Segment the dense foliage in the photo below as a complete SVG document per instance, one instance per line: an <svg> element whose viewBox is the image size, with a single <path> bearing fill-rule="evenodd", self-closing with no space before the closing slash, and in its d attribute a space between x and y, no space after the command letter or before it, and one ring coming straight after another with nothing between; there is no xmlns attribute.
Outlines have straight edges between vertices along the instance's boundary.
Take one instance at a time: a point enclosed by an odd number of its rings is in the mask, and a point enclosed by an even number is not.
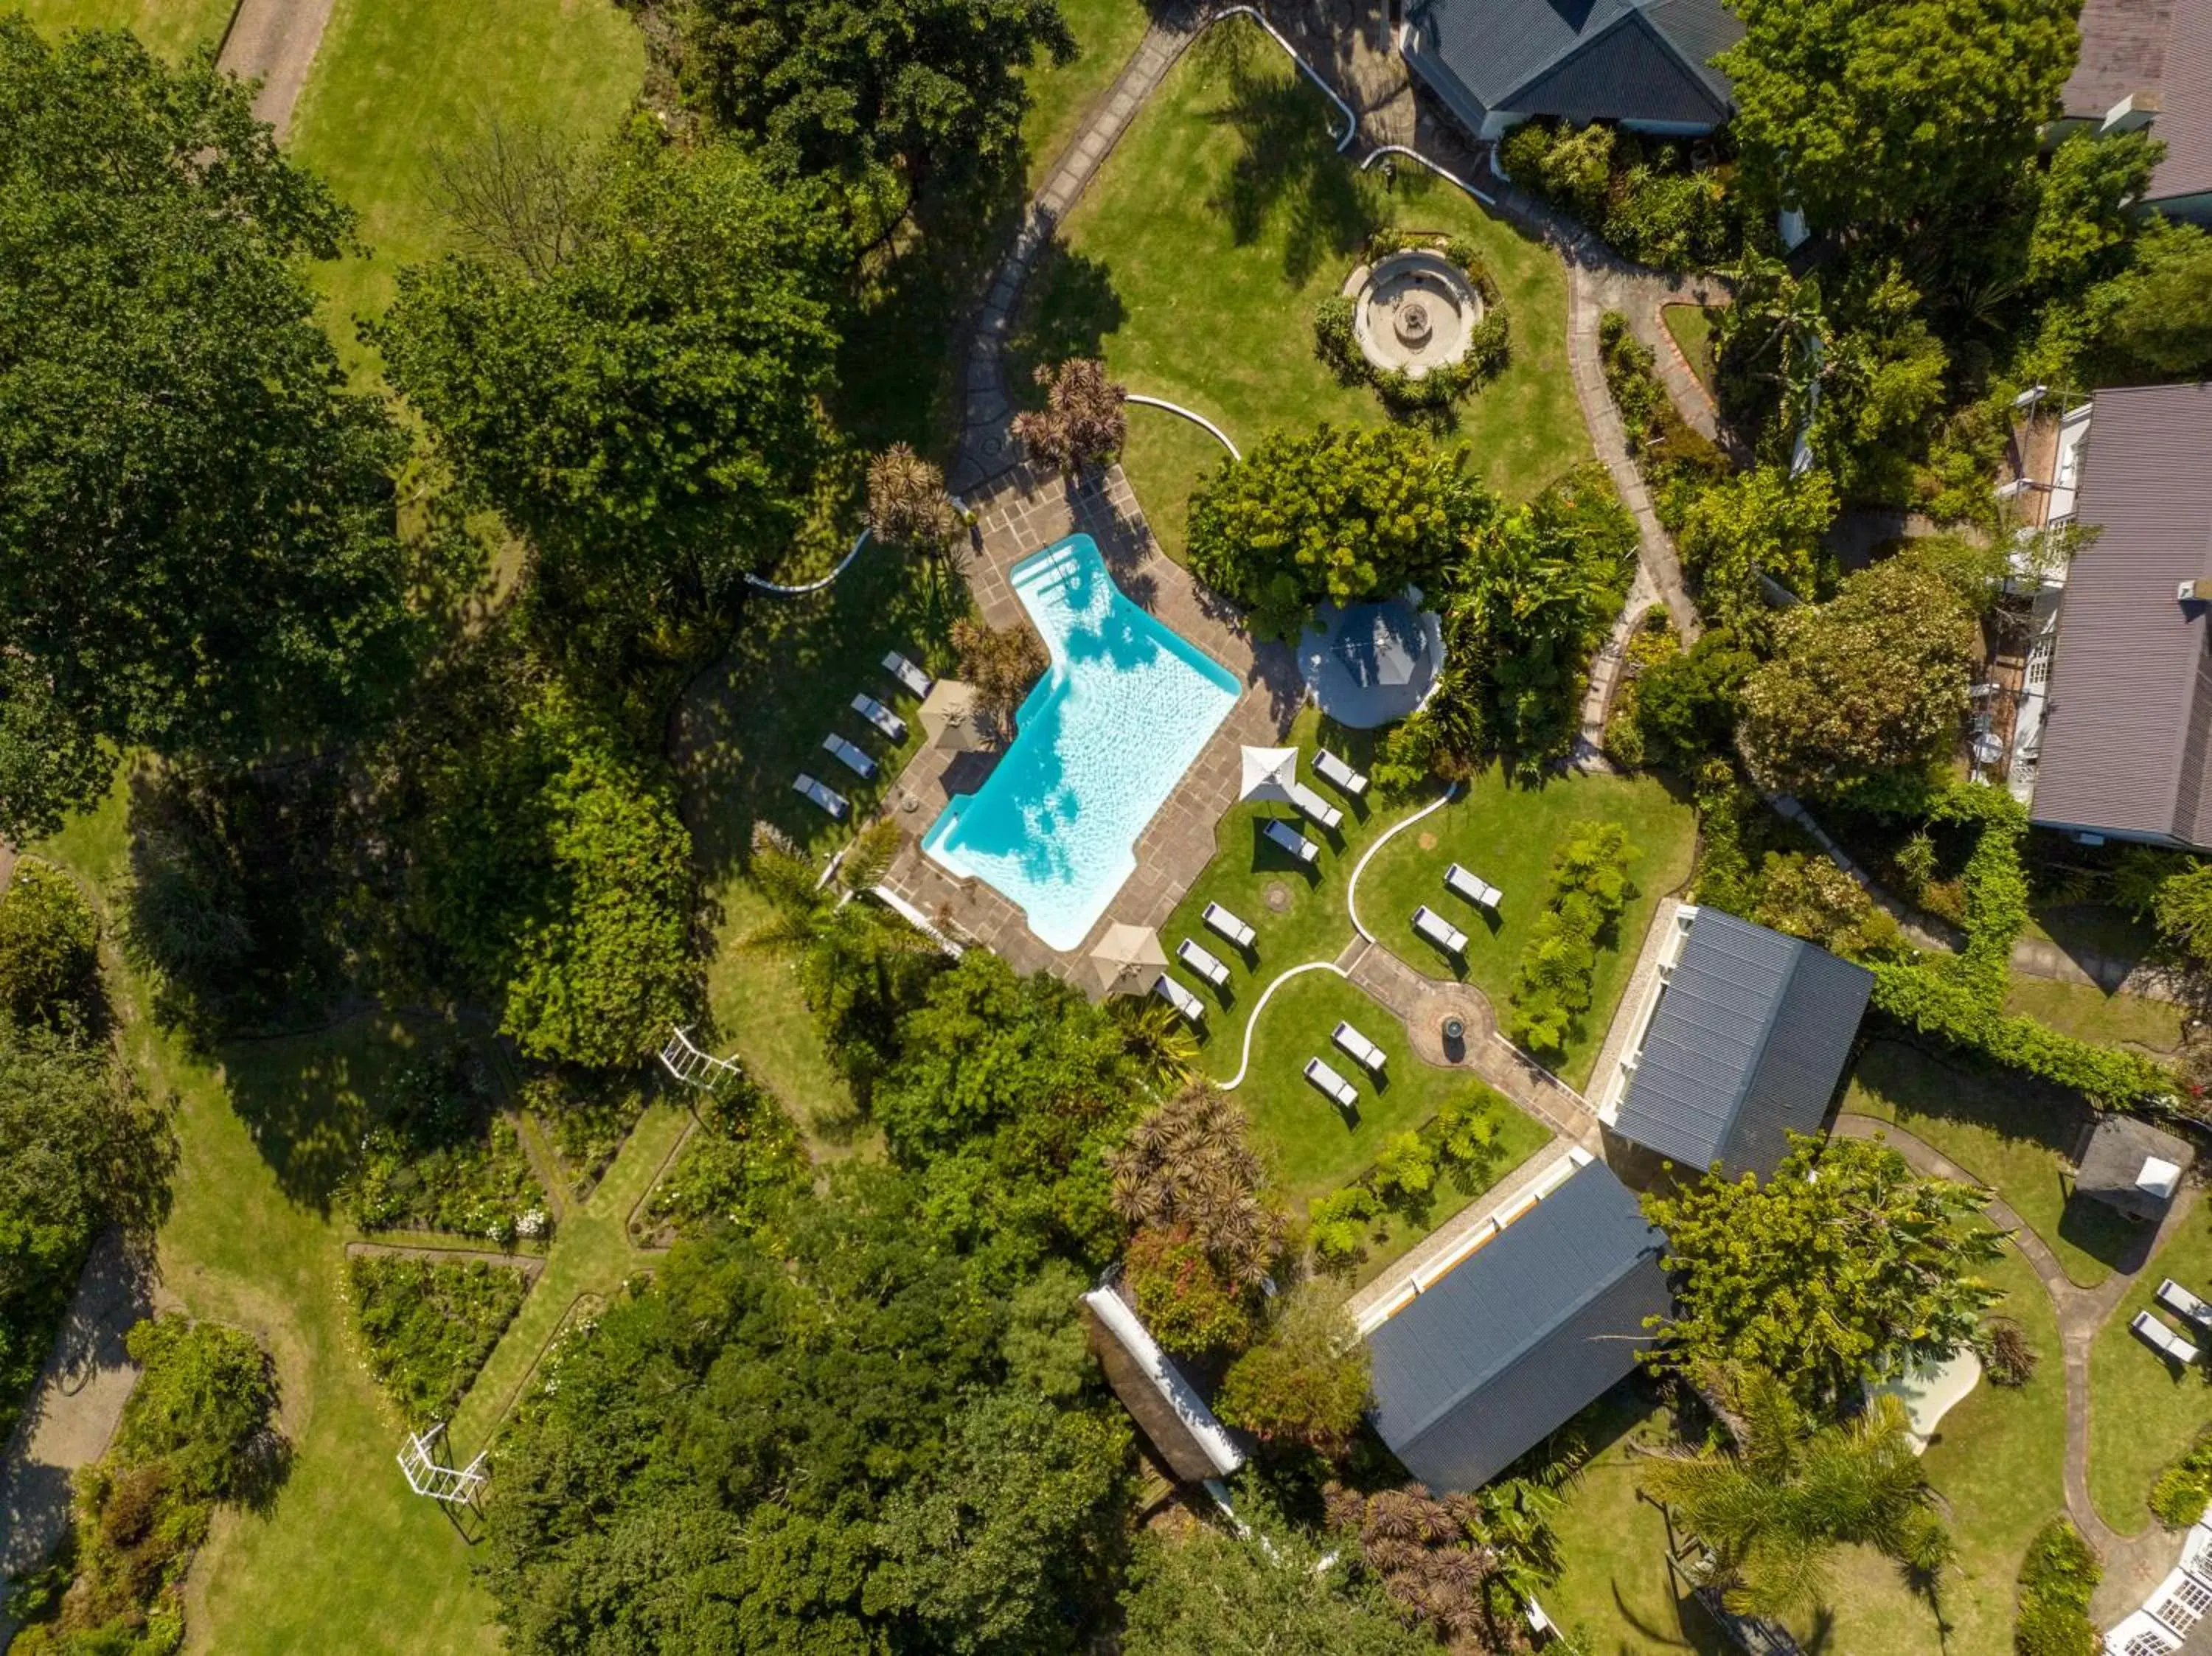
<svg viewBox="0 0 2212 1656"><path fill-rule="evenodd" d="M1249 608L1252 628L1261 636L1295 640L1320 603L1349 604L1389 595L1432 577L1496 508L1487 494L1465 474L1465 452L1437 448L1417 434L1396 428L1340 429L1324 424L1310 433L1273 432L1240 460L1224 461L1192 496L1188 528L1190 566L1204 580Z"/></svg>
<svg viewBox="0 0 2212 1656"><path fill-rule="evenodd" d="M1785 593L1808 600L1816 596L1827 558L1820 540L1839 508L1830 479L1817 469L1794 478L1779 468L1760 467L1725 478L1686 496L1677 527L1680 551L1702 610L1711 622L1747 640L1763 640L1771 623L1765 583L1771 581Z"/></svg>
<svg viewBox="0 0 2212 1656"><path fill-rule="evenodd" d="M0 1019L0 1415L9 1415L44 1360L56 1325L72 1293L86 1251L103 1227L116 1222L143 1235L163 1210L167 1175L174 1156L165 1111L153 1107L115 1054L40 1025L16 1026Z"/></svg>
<svg viewBox="0 0 2212 1656"><path fill-rule="evenodd" d="M57 1602L37 1607L48 1617L18 1634L12 1648L26 1656L167 1656L184 1641L184 1579L219 1504L258 1499L281 1470L287 1449L271 1423L277 1400L273 1364L251 1338L234 1329L167 1314L134 1327L126 1339L131 1356L143 1369L108 1451L79 1477L74 1578Z"/></svg>
<svg viewBox="0 0 2212 1656"><path fill-rule="evenodd" d="M1975 1270L1997 1256L2002 1236L1981 1220L1988 1192L1914 1174L1899 1152L1876 1141L1799 1139L1765 1184L1711 1172L1670 1196L1646 1196L1644 1212L1668 1237L1668 1268L1677 1274L1676 1313L1666 1322L1657 1360L1680 1369L1715 1363L1761 1369L1780 1378L1802 1404L1839 1408L1858 1385L1893 1366L1945 1358L1973 1338L1980 1313L1999 1294Z"/></svg>
<svg viewBox="0 0 2212 1656"><path fill-rule="evenodd" d="M520 1236L544 1237L551 1227L547 1204L512 1121L492 1112L487 1081L477 1063L447 1047L422 1053L389 1077L375 1098L374 1122L362 1137L359 1157L339 1187L338 1197L356 1224L367 1230L436 1230L459 1233L505 1245Z"/></svg>
<svg viewBox="0 0 2212 1656"><path fill-rule="evenodd" d="M1530 1648L1528 1611L1540 1588L1557 1580L1563 1561L1552 1520L1562 1503L1556 1475L1572 1471L1578 1455L1552 1462L1540 1478L1504 1476L1477 1490L1433 1496L1419 1484L1364 1493L1334 1484L1322 1491L1329 1529L1356 1551L1356 1574L1381 1587L1384 1598L1405 1621L1427 1630L1450 1651L1473 1656L1503 1656Z"/></svg>
<svg viewBox="0 0 2212 1656"><path fill-rule="evenodd" d="M199 58L170 69L124 33L80 32L52 46L20 14L0 20L0 124L10 136L0 167L0 825L16 840L45 832L104 792L117 743L236 760L355 730L384 699L412 647L404 597L410 563L395 532L392 476L407 446L380 400L349 393L299 264L338 253L351 221L323 186L283 160L270 129L252 121L250 89Z"/></svg>
<svg viewBox="0 0 2212 1656"><path fill-rule="evenodd" d="M2185 1530L2201 1521L2209 1507L2212 1507L2212 1435L2202 1435L2186 1453L2160 1474L2150 1492L2150 1507L2168 1530Z"/></svg>
<svg viewBox="0 0 2212 1656"><path fill-rule="evenodd" d="M1264 1442L1299 1445L1327 1453L1340 1453L1348 1447L1370 1399L1370 1356L1339 1293L1310 1282L1285 1289L1271 1307L1264 1336L1229 1366L1214 1401L1217 1414L1226 1424L1249 1431Z"/></svg>
<svg viewBox="0 0 2212 1656"><path fill-rule="evenodd" d="M98 1021L103 1001L99 971L98 919L78 883L62 870L38 858L21 858L0 896L0 1015L17 1023L88 1029Z"/></svg>
<svg viewBox="0 0 2212 1656"><path fill-rule="evenodd" d="M444 1262L419 1258L360 1254L346 1261L346 1284L368 1368L414 1428L448 1418L523 1302L529 1282L519 1270L478 1261Z"/></svg>
<svg viewBox="0 0 2212 1656"><path fill-rule="evenodd" d="M2090 1614L2092 1598L2101 1577L2101 1565L2094 1549L2065 1517L2048 1522L2032 1542L2021 1567L2014 1646L2018 1656L2094 1656L2102 1647L2101 1635Z"/></svg>
<svg viewBox="0 0 2212 1656"><path fill-rule="evenodd" d="M1628 258L1667 270L1708 269L1726 262L1741 249L1747 228L1741 194L1728 188L1731 168L1697 164L1689 145L1594 123L1578 130L1565 121L1545 118L1522 122L1499 142L1497 160L1516 184L1570 212Z"/></svg>
<svg viewBox="0 0 2212 1656"><path fill-rule="evenodd" d="M1531 929L1516 968L1510 1034L1516 1042L1539 1054L1559 1054L1580 1030L1580 1016L1589 1009L1598 950L1612 946L1620 917L1636 891L1626 872L1634 852L1620 823L1596 821L1578 824L1554 853L1543 908Z"/></svg>
<svg viewBox="0 0 2212 1656"><path fill-rule="evenodd" d="M689 1234L722 1223L750 1229L769 1225L805 1184L810 1168L793 1125L772 1094L749 1076L741 1076L694 1106L700 1126L686 1138L675 1166L652 1192L646 1207L647 1217Z"/></svg>

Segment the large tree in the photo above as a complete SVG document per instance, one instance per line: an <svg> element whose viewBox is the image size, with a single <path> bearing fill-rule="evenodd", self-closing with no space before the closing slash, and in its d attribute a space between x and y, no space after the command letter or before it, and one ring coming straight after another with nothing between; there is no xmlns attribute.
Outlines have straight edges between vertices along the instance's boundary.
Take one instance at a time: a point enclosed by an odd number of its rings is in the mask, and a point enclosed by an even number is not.
<svg viewBox="0 0 2212 1656"><path fill-rule="evenodd" d="M623 137L606 156L563 255L549 260L457 255L402 273L394 306L372 331L394 381L426 417L442 453L472 497L495 508L537 547L547 589L580 615L608 606L665 623L719 613L746 573L775 562L809 512L826 440L817 400L830 385L837 343L831 287L846 255L845 236L818 190L776 183L733 144L682 149L647 133Z"/></svg>
<svg viewBox="0 0 2212 1656"><path fill-rule="evenodd" d="M1644 1210L1669 1239L1668 1266L1679 1281L1675 1316L1664 1325L1661 1360L1687 1368L1714 1362L1763 1369L1782 1378L1802 1401L1833 1405L1888 1366L1949 1356L1973 1336L1980 1313L1999 1295L1975 1271L1998 1255L2001 1236L1981 1218L1988 1192L1914 1174L1899 1151L1873 1141L1800 1139L1763 1186L1749 1175L1734 1181L1714 1171L1669 1197L1646 1197Z"/></svg>
<svg viewBox="0 0 2212 1656"><path fill-rule="evenodd" d="M1774 622L1775 654L1744 681L1742 740L1746 755L1763 781L1786 791L1824 795L1882 773L1925 766L1941 758L1959 737L1978 633L1972 604L1956 583L1929 560L1906 553L1849 576L1831 602L1788 611Z"/></svg>
<svg viewBox="0 0 2212 1656"><path fill-rule="evenodd" d="M340 252L350 217L319 182L284 161L242 85L200 59L171 69L123 33L79 33L49 46L19 13L0 26L0 829L21 838L96 798L110 772L102 742L235 761L355 728L406 661L408 558L396 533L392 477L407 446L380 400L349 394L300 265Z"/></svg>
<svg viewBox="0 0 2212 1656"><path fill-rule="evenodd" d="M1206 581L1250 609L1252 627L1260 635L1295 640L1321 602L1346 604L1387 595L1433 575L1496 510L1490 495L1465 473L1465 451L1437 449L1415 432L1394 428L1364 430L1322 425L1308 433L1273 432L1241 460L1227 461L1193 494L1188 544L1192 567Z"/></svg>
<svg viewBox="0 0 2212 1656"><path fill-rule="evenodd" d="M1076 45L1052 0L676 0L678 73L688 96L725 128L752 136L779 165L883 186L895 168L911 178L939 164L956 161L998 165L1018 155L1027 97L1019 73L1042 52L1059 63L1072 59Z"/></svg>
<svg viewBox="0 0 2212 1656"><path fill-rule="evenodd" d="M1800 208L1815 229L1915 225L1955 208L1972 209L2010 189L2022 164L2035 153L2041 124L2058 113L2057 95L2075 59L2077 0L1733 0L1746 36L1716 61L1730 79L1737 110L1732 128L1753 180L1771 200Z"/></svg>

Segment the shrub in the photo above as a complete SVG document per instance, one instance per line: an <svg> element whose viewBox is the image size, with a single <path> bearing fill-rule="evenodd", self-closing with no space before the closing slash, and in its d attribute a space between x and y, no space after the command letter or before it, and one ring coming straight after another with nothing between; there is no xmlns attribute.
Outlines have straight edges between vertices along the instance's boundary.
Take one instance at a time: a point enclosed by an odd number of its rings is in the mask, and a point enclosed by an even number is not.
<svg viewBox="0 0 2212 1656"><path fill-rule="evenodd" d="M1364 1185L1356 1184L1344 1187L1314 1203L1309 1211L1309 1240L1315 1253L1325 1266L1334 1268L1351 1265L1361 1255L1369 1228L1383 1210L1374 1192Z"/></svg>
<svg viewBox="0 0 2212 1656"><path fill-rule="evenodd" d="M1984 1322L1975 1340L1975 1350L1992 1384L2010 1387L2023 1386L2032 1379L2040 1357L2021 1325L2010 1317L1991 1317Z"/></svg>
<svg viewBox="0 0 2212 1656"><path fill-rule="evenodd" d="M0 901L0 1008L18 1022L86 1025L94 1022L100 1005L97 919L79 886L66 872L40 859L27 857L20 862Z"/></svg>
<svg viewBox="0 0 2212 1656"><path fill-rule="evenodd" d="M1047 408L1016 415L1012 433L1037 461L1072 475L1079 475L1086 465L1107 464L1126 444L1126 388L1109 379L1103 362L1079 357L1053 367L1039 365L1035 373L1036 382L1047 391Z"/></svg>
<svg viewBox="0 0 2212 1656"><path fill-rule="evenodd" d="M1633 853L1620 823L1592 822L1581 824L1554 855L1545 910L1533 926L1516 970L1510 1029L1514 1040L1534 1052L1559 1054L1589 1006L1598 949L1609 942L1613 926L1634 890L1626 871Z"/></svg>
<svg viewBox="0 0 2212 1656"><path fill-rule="evenodd" d="M1252 1432L1263 1441L1295 1443L1334 1456L1347 1449L1370 1397L1370 1353L1339 1297L1311 1281L1288 1290L1275 1301L1265 1338L1239 1356L1226 1372L1215 1399L1216 1410L1225 1423Z"/></svg>
<svg viewBox="0 0 2212 1656"><path fill-rule="evenodd" d="M2031 1543L2019 1574L2019 1606L2014 1635L2016 1656L2094 1656L2100 1647L2099 1635L2088 1615L2091 1598L2101 1576L2101 1567L2094 1551L2066 1518L2051 1520Z"/></svg>
<svg viewBox="0 0 2212 1656"><path fill-rule="evenodd" d="M528 1286L521 1271L479 1261L445 1262L421 1259L370 1255L348 1259L346 1282L369 1370L413 1425L449 1417L523 1302Z"/></svg>
<svg viewBox="0 0 2212 1656"><path fill-rule="evenodd" d="M975 686L981 708L1004 739L1011 739L1016 714L1029 693L1049 666L1048 658L1042 640L1026 626L1018 625L1000 632L972 618L963 617L954 622L950 638L958 655L962 676Z"/></svg>
<svg viewBox="0 0 2212 1656"><path fill-rule="evenodd" d="M1373 1186L1383 1201L1395 1208L1419 1208L1425 1205L1437 1174L1436 1149L1418 1131L1409 1130L1391 1137L1378 1153L1372 1174Z"/></svg>
<svg viewBox="0 0 2212 1656"><path fill-rule="evenodd" d="M1734 261L1743 251L1747 221L1729 167L1697 170L1686 145L1594 124L1577 130L1564 121L1527 121L1510 131L1499 143L1499 162L1516 184L1572 215L1629 258L1667 269L1708 268Z"/></svg>
<svg viewBox="0 0 2212 1656"><path fill-rule="evenodd" d="M393 1076L377 1103L378 1121L363 1137L361 1160L339 1186L340 1200L362 1229L438 1229L479 1236L505 1247L520 1236L544 1236L550 1227L547 1204L510 1119L491 1114L487 1086L480 1071L453 1048L419 1057Z"/></svg>
<svg viewBox="0 0 2212 1656"><path fill-rule="evenodd" d="M2148 1501L2154 1513L2168 1529L2184 1530L2200 1521L2212 1503L2212 1431L2201 1435L2179 1460L2164 1471L2155 1481Z"/></svg>
<svg viewBox="0 0 2212 1656"><path fill-rule="evenodd" d="M1252 1315L1248 1296L1217 1267L1206 1247L1185 1227L1141 1228L1129 1243L1123 1259L1124 1277L1139 1315L1156 1340L1169 1351L1193 1355L1244 1346L1252 1336Z"/></svg>
<svg viewBox="0 0 2212 1656"><path fill-rule="evenodd" d="M749 1077L743 1077L699 1108L701 1130L691 1135L671 1174L653 1191L646 1208L649 1217L687 1232L721 1222L754 1229L769 1222L793 1194L805 1186L809 1166L795 1131L775 1096Z"/></svg>

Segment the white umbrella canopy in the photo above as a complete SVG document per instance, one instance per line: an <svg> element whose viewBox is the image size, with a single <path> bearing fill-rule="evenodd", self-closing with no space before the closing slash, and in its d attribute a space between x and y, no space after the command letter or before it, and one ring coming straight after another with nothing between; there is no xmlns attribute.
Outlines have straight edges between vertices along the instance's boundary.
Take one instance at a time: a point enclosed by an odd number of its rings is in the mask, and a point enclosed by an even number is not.
<svg viewBox="0 0 2212 1656"><path fill-rule="evenodd" d="M1298 750L1295 748L1267 748L1247 746L1243 748L1243 777L1240 796L1243 800L1266 800L1291 804L1297 780Z"/></svg>
<svg viewBox="0 0 2212 1656"><path fill-rule="evenodd" d="M1103 986L1110 992L1117 989L1128 976L1142 974L1147 968L1164 968L1168 961L1156 931L1127 923L1116 923L1110 926L1089 956Z"/></svg>

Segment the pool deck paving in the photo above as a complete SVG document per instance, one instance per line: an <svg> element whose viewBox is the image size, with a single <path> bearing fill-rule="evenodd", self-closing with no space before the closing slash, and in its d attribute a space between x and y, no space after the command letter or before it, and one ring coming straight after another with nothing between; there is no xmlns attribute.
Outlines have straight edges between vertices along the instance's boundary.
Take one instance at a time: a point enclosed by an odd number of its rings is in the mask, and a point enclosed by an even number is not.
<svg viewBox="0 0 2212 1656"><path fill-rule="evenodd" d="M955 792L972 792L988 771L991 757L927 748L910 762L886 804L913 833L883 883L943 927L1000 953L1022 972L1048 970L1099 993L1085 959L1107 927L1118 922L1158 928L1216 853L1216 825L1238 797L1243 745L1279 743L1302 704L1305 689L1290 649L1250 638L1236 611L1159 552L1126 477L1117 465L1075 482L1023 464L970 504L978 513L978 536L963 571L982 619L997 630L1029 624L1007 575L1014 563L1074 533L1090 534L1122 593L1238 677L1243 687L1238 701L1135 842L1136 867L1078 949L1056 951L1030 931L1019 908L981 880L956 876L922 853L918 840Z"/></svg>

